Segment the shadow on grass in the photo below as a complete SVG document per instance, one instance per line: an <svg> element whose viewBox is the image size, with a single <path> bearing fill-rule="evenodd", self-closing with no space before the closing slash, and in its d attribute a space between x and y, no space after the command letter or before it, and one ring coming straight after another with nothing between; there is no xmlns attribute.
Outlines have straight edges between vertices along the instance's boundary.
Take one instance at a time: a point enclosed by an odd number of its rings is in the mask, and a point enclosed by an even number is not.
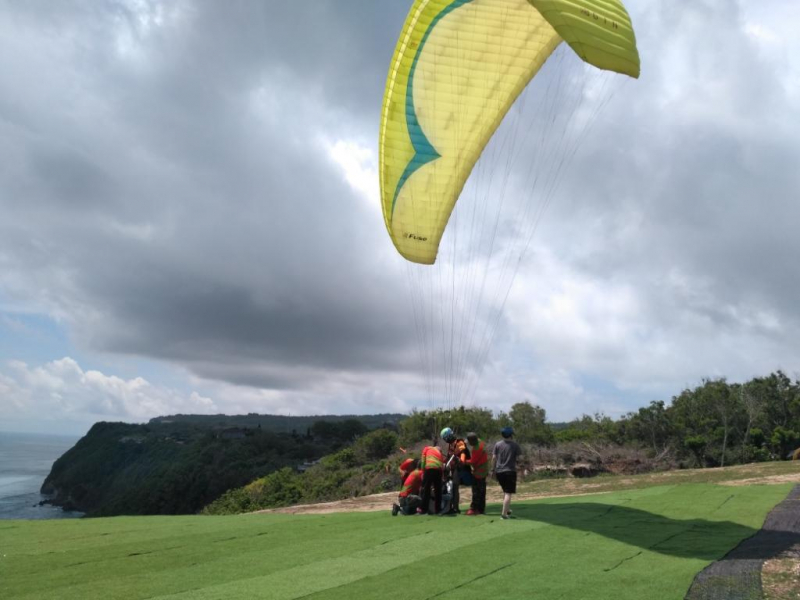
<svg viewBox="0 0 800 600"><path fill-rule="evenodd" d="M625 506L613 506L596 503L577 502L573 503L518 505L513 506L513 513L516 518L533 520L571 529L599 535L647 550L678 557L715 560L724 555L741 541L754 535L758 530L728 521L711 521L703 519L679 520ZM784 532L774 532L769 543L754 547L748 556L738 558L766 558L788 548L798 540L793 536L786 536Z"/></svg>

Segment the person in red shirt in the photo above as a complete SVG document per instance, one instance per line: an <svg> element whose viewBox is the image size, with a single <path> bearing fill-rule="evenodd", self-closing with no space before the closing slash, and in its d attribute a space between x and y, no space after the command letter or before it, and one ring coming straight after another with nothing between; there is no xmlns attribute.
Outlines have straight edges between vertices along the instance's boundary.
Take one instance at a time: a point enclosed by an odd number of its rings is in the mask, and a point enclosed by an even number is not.
<svg viewBox="0 0 800 600"><path fill-rule="evenodd" d="M485 514L486 498L486 480L489 473L489 460L485 442L478 437L476 433L470 432L467 436L467 440L471 447L471 456L467 462L470 466L472 470L472 500L470 508L467 514L469 516Z"/></svg>
<svg viewBox="0 0 800 600"><path fill-rule="evenodd" d="M421 506L422 501L419 495L423 479L423 473L418 467L417 461L413 459L406 459L400 466L401 475L403 479L403 486L398 497L398 503L393 504L392 509L392 516L396 516L399 512L405 515L414 515Z"/></svg>
<svg viewBox="0 0 800 600"><path fill-rule="evenodd" d="M434 514L439 514L442 503L442 486L444 459L442 453L437 444L438 440L434 438L431 445L424 448L422 452L420 467L423 473L422 490L422 503L421 512L424 514L430 514L430 509L431 493L433 493L434 501Z"/></svg>

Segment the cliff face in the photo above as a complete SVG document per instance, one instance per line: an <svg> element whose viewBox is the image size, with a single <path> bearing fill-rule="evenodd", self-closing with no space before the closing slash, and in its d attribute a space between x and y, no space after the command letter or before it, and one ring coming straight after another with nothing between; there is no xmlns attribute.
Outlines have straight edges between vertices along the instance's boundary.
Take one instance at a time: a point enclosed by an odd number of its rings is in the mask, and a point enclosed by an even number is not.
<svg viewBox="0 0 800 600"><path fill-rule="evenodd" d="M154 423L143 425L104 422L97 424L71 449L55 462L41 489L42 493L51 494L53 504L95 516L158 514L193 514L229 489L241 486L278 469L318 458L327 452L328 448L310 438L255 429L220 430L184 423Z"/></svg>

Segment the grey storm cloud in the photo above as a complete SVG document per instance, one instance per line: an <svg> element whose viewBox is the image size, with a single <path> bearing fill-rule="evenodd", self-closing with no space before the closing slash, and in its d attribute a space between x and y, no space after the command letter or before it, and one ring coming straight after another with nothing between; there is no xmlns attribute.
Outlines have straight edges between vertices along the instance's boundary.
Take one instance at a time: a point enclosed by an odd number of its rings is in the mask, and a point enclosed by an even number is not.
<svg viewBox="0 0 800 600"><path fill-rule="evenodd" d="M50 312L64 320L77 343L92 350L162 359L186 367L200 377L275 389L298 389L343 372L412 372L416 367L415 340L402 269L387 238L379 211L349 185L326 144L352 140L376 152L378 121L387 66L410 2L391 0L316 0L312 2L7 2L0 5L0 299ZM742 4L728 0L631 2L643 63L641 80L622 84L577 155L535 241L590 280L625 282L637 290L647 308L647 332L670 330L691 314L715 323L721 333L753 329L757 335L775 335L753 315L770 314L787 327L783 337L797 332L800 241L795 232L800 206L792 200L800 186L797 106L781 83L781 66L762 54L747 33ZM613 356L621 361L636 349L619 347Z"/></svg>
<svg viewBox="0 0 800 600"><path fill-rule="evenodd" d="M411 329L395 316L404 313L402 283L379 262L377 248L388 249L379 214L358 198L323 149L318 134L350 127L373 137L377 116L384 69L402 18L391 20L389 4L315 2L313 6L290 8L288 3L212 5L181 4L159 25L142 25L158 16L159 4L139 4L144 16L113 2L91 11L86 3L50 16L46 28L28 8L5 18L35 36L60 31L63 57L47 57L52 98L73 92L47 126L32 127L37 117L26 108L24 90L2 95L16 99L15 110L3 114L6 127L19 130L4 150L16 156L18 168L4 175L3 188L20 190L3 198L5 254L9 269L49 271L52 298L73 318L76 337L94 349L168 359L190 365L200 375L270 387L292 387L270 364L356 370L409 367L402 348L411 342ZM74 69L69 78L59 75L59 69Z"/></svg>

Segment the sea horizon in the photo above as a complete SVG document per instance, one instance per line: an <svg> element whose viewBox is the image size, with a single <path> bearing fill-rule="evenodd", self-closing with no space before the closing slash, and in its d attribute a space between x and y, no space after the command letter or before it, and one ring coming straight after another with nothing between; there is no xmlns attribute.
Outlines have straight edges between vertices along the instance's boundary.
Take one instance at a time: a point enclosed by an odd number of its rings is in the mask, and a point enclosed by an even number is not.
<svg viewBox="0 0 800 600"><path fill-rule="evenodd" d="M75 444L80 439L80 435L10 432L0 431L0 520L19 519L51 519L74 518L82 516L79 512L64 511L59 507L39 504L48 497L41 494L40 489L51 469L54 462Z"/></svg>

